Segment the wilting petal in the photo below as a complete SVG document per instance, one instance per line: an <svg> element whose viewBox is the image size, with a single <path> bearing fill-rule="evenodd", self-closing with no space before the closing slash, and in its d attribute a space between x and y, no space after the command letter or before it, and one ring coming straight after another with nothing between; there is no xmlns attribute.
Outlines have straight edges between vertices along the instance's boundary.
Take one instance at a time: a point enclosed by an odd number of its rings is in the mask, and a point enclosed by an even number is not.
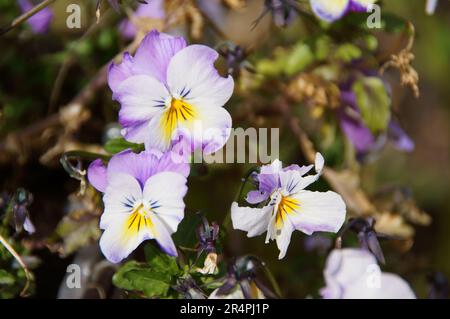
<svg viewBox="0 0 450 319"><path fill-rule="evenodd" d="M233 92L234 86L233 78L229 76L226 78L220 76L214 65L215 60L218 58L218 54L215 50L203 45L190 45L176 54L170 62L167 72L167 80L171 93L178 98L182 98L187 102L197 108L205 109L219 107L223 106L230 98Z"/></svg>
<svg viewBox="0 0 450 319"><path fill-rule="evenodd" d="M388 136L390 141L392 141L395 148L401 151L411 152L414 150L415 146L414 142L412 140L405 132L396 121L390 121L388 128Z"/></svg>
<svg viewBox="0 0 450 319"><path fill-rule="evenodd" d="M278 258L281 259L285 257L288 247L290 243L292 232L295 230L294 227L290 221L288 216L288 218L283 224L283 226L279 232L280 233L276 235L276 240L277 246L280 251Z"/></svg>
<svg viewBox="0 0 450 319"><path fill-rule="evenodd" d="M346 206L340 195L332 191L324 192L302 191L292 196L292 197L298 201L300 208L297 214L289 216L294 224L295 228L309 235L316 231L337 232L341 227L345 220L346 212Z"/></svg>
<svg viewBox="0 0 450 319"><path fill-rule="evenodd" d="M89 181L97 190L101 192L105 192L107 185L107 170L101 159L97 159L90 164L88 168L87 176Z"/></svg>
<svg viewBox="0 0 450 319"><path fill-rule="evenodd" d="M167 70L169 63L176 53L186 47L186 41L181 37L176 37L153 30L144 38L136 52L134 59L133 72L136 74L145 74L153 77L157 80L163 83L166 83Z"/></svg>
<svg viewBox="0 0 450 319"><path fill-rule="evenodd" d="M231 217L234 230L235 229L246 231L248 237L252 237L257 236L267 231L273 210L273 207L268 205L262 208L239 207L237 202L233 202L231 208Z"/></svg>
<svg viewBox="0 0 450 319"><path fill-rule="evenodd" d="M313 12L321 19L326 21L331 22L335 21L341 18L348 10L350 6L350 0L310 0L310 2Z"/></svg>
<svg viewBox="0 0 450 319"><path fill-rule="evenodd" d="M346 115L341 115L340 123L342 130L351 143L353 144L357 152L362 153L368 152L375 147L375 139L373 135L367 127L360 121L353 119Z"/></svg>

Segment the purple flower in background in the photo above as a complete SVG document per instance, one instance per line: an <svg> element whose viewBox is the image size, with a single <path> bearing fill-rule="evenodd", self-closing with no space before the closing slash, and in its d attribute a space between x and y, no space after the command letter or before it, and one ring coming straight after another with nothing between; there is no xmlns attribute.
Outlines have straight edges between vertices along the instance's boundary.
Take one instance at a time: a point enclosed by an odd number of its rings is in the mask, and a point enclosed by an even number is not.
<svg viewBox="0 0 450 319"><path fill-rule="evenodd" d="M409 152L413 151L415 146L413 141L411 139L394 119L391 119L388 125L386 134L384 135L375 136L364 123L361 117L354 93L350 90L344 90L341 91L341 101L342 107L339 109L338 114L341 128L343 132L355 148L358 155L364 155L382 148L387 141L391 142L396 149L402 151Z"/></svg>
<svg viewBox="0 0 450 319"><path fill-rule="evenodd" d="M228 101L233 92L234 82L231 76L225 78L219 75L213 64L219 55L215 50L203 45L187 45L183 37L175 37L153 30L143 40L134 57L125 52L122 62L118 65L112 64L109 70L108 81L114 97L121 105L119 120L124 129L122 133L127 140L136 143L145 143L146 148L156 148L164 152L182 138L189 143L191 151L200 148L207 154L214 152L222 147L227 141L231 131L231 116L222 106Z"/></svg>
<svg viewBox="0 0 450 319"><path fill-rule="evenodd" d="M143 18L154 19L164 19L165 15L164 0L148 0L147 3L143 3L139 5L133 15L131 20L126 20L122 21L119 27L121 34L126 38L131 39L135 37L137 31L134 22L133 24L133 19L139 20Z"/></svg>
<svg viewBox="0 0 450 319"><path fill-rule="evenodd" d="M261 167L261 172L256 178L259 184L259 190L250 192L247 197L247 201L252 204L268 201L263 208L239 207L237 202L233 202L231 209L231 216L234 228L245 231L248 237L258 236L267 231L266 241L275 240L280 251L279 260L284 257L290 242L291 235L294 230L299 230L309 235L317 231L336 232L340 229L345 220L346 210L345 204L340 195L332 191L324 192L311 192L304 189L319 179L324 165L324 160L321 154L317 152L315 163L316 174L304 176L313 166L305 166L301 167L294 165L283 169L280 161L276 160L273 164Z"/></svg>
<svg viewBox="0 0 450 319"><path fill-rule="evenodd" d="M378 1L376 0L310 0L311 7L316 16L325 21L329 22L333 22L341 18L350 11L359 12L366 12L368 8L372 5Z"/></svg>
<svg viewBox="0 0 450 319"><path fill-rule="evenodd" d="M112 157L107 166L99 159L91 163L88 170L88 179L95 188L104 193L103 199L105 208L100 220L100 228L105 230L100 240L100 248L108 260L115 263L119 262L126 257L144 241L150 239L155 239L163 250L169 255L176 256L177 252L171 236L176 230L184 215L184 205L183 198L187 191L186 183L189 172L189 165L173 161L173 155L170 151L163 154L158 151L146 151L136 154L129 150L119 153Z"/></svg>
<svg viewBox="0 0 450 319"><path fill-rule="evenodd" d="M27 22L31 28L34 33L46 33L48 30L53 17L53 13L49 7L46 7L28 19ZM17 0L22 12L26 12L30 10L34 7L33 3L29 0Z"/></svg>
<svg viewBox="0 0 450 319"><path fill-rule="evenodd" d="M360 249L348 248L333 250L328 257L324 272L326 287L322 288L320 292L323 298L328 299L416 299L415 295L407 282L397 275L389 273L382 272L374 256L366 250Z"/></svg>

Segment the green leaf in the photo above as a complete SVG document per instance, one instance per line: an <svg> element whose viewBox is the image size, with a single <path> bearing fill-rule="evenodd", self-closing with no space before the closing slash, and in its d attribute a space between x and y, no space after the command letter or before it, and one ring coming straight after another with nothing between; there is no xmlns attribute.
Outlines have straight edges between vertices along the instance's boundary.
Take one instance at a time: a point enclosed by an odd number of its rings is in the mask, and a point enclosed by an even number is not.
<svg viewBox="0 0 450 319"><path fill-rule="evenodd" d="M345 43L347 44L340 45L336 50L334 54L334 58L336 59L347 63L359 58L363 55L361 49L354 45L349 43Z"/></svg>
<svg viewBox="0 0 450 319"><path fill-rule="evenodd" d="M197 243L196 228L200 224L201 220L198 214L190 214L185 216L185 217L179 225L177 232L173 235L173 239L176 245L186 247L193 247Z"/></svg>
<svg viewBox="0 0 450 319"><path fill-rule="evenodd" d="M168 255L163 252L158 246L158 248L153 244L150 243L145 246L144 250L146 259L148 266L154 270L154 271L166 273L170 275L177 275L181 272L176 261L176 258Z"/></svg>
<svg viewBox="0 0 450 319"><path fill-rule="evenodd" d="M352 89L355 95L357 104L360 108L362 119L365 124L373 133L377 133L386 129L390 119L390 98L382 81L382 80L377 77L366 77L354 82Z"/></svg>
<svg viewBox="0 0 450 319"><path fill-rule="evenodd" d="M114 285L120 288L132 291L142 292L145 296L150 298L155 297L164 297L168 294L171 284L172 277L167 273L158 271L146 265L134 261L130 261L122 266L115 274L113 277L113 281Z"/></svg>
<svg viewBox="0 0 450 319"><path fill-rule="evenodd" d="M291 52L288 55L285 64L284 68L286 75L290 76L294 75L302 71L312 63L314 62L314 55L311 49L308 44L302 43L298 43L300 44L295 45Z"/></svg>
<svg viewBox="0 0 450 319"><path fill-rule="evenodd" d="M3 286L10 286L14 284L15 283L15 279L14 276L5 270L4 269L0 269L0 287Z"/></svg>
<svg viewBox="0 0 450 319"><path fill-rule="evenodd" d="M104 147L106 151L112 154L115 154L127 149L131 149L134 152L139 152L144 150L144 145L142 144L137 144L126 141L124 138L115 138L115 139L108 140L104 146Z"/></svg>

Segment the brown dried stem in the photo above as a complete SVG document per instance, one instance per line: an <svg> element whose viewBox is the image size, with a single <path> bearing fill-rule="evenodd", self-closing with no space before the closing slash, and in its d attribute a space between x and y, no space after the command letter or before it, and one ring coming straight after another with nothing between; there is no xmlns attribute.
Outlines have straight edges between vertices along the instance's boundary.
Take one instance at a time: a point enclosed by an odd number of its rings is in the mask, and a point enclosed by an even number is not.
<svg viewBox="0 0 450 319"><path fill-rule="evenodd" d="M10 31L21 24L26 21L34 15L50 5L51 4L57 0L44 0L44 1L40 3L31 9L13 20L9 25L5 26L0 29L0 36Z"/></svg>

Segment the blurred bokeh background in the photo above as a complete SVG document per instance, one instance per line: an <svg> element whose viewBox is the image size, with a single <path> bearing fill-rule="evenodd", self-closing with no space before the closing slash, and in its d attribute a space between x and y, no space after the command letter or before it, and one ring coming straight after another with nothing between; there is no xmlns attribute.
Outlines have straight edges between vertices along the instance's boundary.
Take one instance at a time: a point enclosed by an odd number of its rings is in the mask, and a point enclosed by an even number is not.
<svg viewBox="0 0 450 319"><path fill-rule="evenodd" d="M66 125L75 123L73 128L54 127L55 118L62 116L58 111L72 101L88 82L94 80L100 69L128 44L116 28L122 17L112 10L103 9L100 24L95 24L95 1L79 0L58 0L52 7L54 18L48 34L34 34L26 24L0 37L0 191L12 192L21 186L33 193L34 199L29 212L38 232L25 239L25 246L41 259L40 265L35 269L36 285L36 297L55 298L67 266L73 258L72 250L61 254L60 239L54 239L55 228L73 207L81 204L75 200L69 201L69 195L78 192L79 182L69 177L59 162L60 154L70 148L84 147L93 150L100 147L114 130L119 106L111 100L111 91L103 84L93 92L89 100L89 114L79 113L68 114ZM364 190L373 195L384 188L394 187L402 190L415 199L417 207L429 214L432 220L428 226L414 226L415 233L409 241L382 243L387 262L385 269L400 274L411 283L419 297L426 297L429 287L428 276L437 270L450 277L449 113L450 109L450 1L441 0L436 13L432 17L425 14L425 1L419 0L383 1L383 12L393 13L413 23L416 30L416 38L412 52L416 55L413 64L420 76L420 97L416 99L408 88L400 86L398 73L390 72L385 76L392 88L393 110L405 130L416 143L412 153L402 153L389 146L385 147L371 160L361 164L361 180ZM294 233L287 257L281 261L277 261L278 251L275 244L264 245L262 237L247 239L244 233L230 230L225 245L225 257L250 253L258 256L266 262L276 277L286 296L297 298L316 296L319 288L323 286L322 269L332 237L322 237L313 242L298 232ZM273 26L269 15L263 18L255 29L251 30L251 23L261 14L263 1L254 0L238 11L226 9L213 13L217 24L229 40L250 50L249 61L255 65L258 59L271 56L276 46L288 45L291 39L299 40L306 32L300 20L283 29ZM207 167L201 166L195 168L195 176L190 178L187 205L190 214L200 210L211 220L222 221L228 213L232 201L236 198L243 175L253 164L215 164ZM281 126L280 157L287 164L306 164L306 159L299 149L293 136L278 122L272 123L269 118L262 122L262 127ZM244 111L248 106L241 97L236 97L227 106L234 119L234 127L248 127ZM82 11L82 29L68 29L65 24L67 14L65 8L70 3L80 4ZM15 0L0 0L0 25L5 25L21 12ZM391 50L394 44L392 37L379 32L379 52ZM201 41L213 46L219 43L213 31L207 29ZM89 230L84 229L74 235L95 243L95 233L85 236ZM329 188L324 180L315 188L324 189ZM75 246L84 244L83 239L75 238ZM184 33L182 27L177 27L170 31ZM356 239L349 238L348 245L356 244ZM87 119L77 123L84 115Z"/></svg>

